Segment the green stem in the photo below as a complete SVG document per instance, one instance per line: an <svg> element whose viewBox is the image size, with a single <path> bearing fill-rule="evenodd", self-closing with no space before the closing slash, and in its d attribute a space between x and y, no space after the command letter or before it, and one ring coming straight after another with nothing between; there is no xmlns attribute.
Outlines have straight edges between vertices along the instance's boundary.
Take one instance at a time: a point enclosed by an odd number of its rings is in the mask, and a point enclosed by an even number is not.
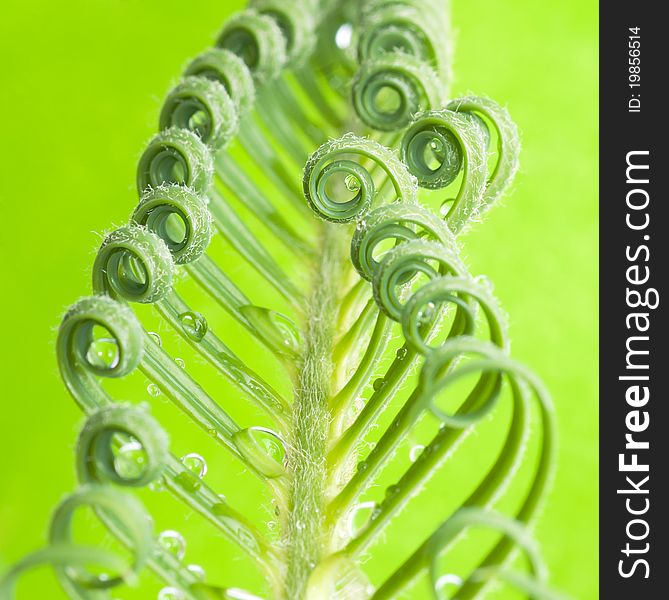
<svg viewBox="0 0 669 600"><path fill-rule="evenodd" d="M303 599L309 574L321 559L323 544L323 530L324 490L326 486L326 459L329 418L328 402L332 367L332 352L340 274L345 256L344 231L336 226L323 224L321 250L313 282L312 292L306 307L303 338L304 344L296 378L293 417L293 433L288 467L291 475L290 508L287 533L287 565L284 597L292 600Z"/></svg>

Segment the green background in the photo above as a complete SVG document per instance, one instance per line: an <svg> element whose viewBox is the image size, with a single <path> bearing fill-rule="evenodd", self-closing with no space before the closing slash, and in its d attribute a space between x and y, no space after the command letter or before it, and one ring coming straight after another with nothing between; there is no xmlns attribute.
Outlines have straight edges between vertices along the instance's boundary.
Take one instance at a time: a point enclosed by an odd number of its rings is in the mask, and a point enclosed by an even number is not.
<svg viewBox="0 0 669 600"><path fill-rule="evenodd" d="M65 3L5 0L0 21L0 95L2 124L0 202L3 220L0 248L2 337L0 409L0 568L43 544L50 512L60 498L74 488L73 447L81 415L59 380L54 355L55 327L64 308L89 290L89 269L102 232L125 221L136 200L133 184L136 161L146 140L155 130L161 100L188 58L210 44L222 21L242 3L195 0L71 0ZM510 317L513 355L540 373L554 396L560 424L559 464L554 489L535 532L551 570L551 584L579 599L597 597L597 3L574 0L548 4L526 0L455 0L451 11L456 37L454 95L471 92L490 96L508 106L522 133L521 169L509 197L463 240L471 272L484 273L494 282L496 294ZM215 565L221 583L253 586L253 577L243 562L232 562L224 549ZM60 597L51 575L43 571L21 585L22 597Z"/></svg>

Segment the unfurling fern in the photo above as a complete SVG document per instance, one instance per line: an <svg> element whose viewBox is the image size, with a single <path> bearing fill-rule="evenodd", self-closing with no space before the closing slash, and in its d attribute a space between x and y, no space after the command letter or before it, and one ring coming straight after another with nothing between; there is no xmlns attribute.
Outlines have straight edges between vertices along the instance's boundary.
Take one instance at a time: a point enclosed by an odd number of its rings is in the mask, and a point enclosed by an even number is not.
<svg viewBox="0 0 669 600"><path fill-rule="evenodd" d="M554 459L555 423L548 393L530 371L510 358L505 319L485 278L471 276L460 257L457 234L482 217L511 183L518 164L518 135L505 109L480 97L449 98L450 50L447 10L440 0L369 0L365 2L322 0L257 0L226 23L215 45L188 64L181 82L168 94L159 118L160 130L144 150L137 169L138 203L127 224L105 236L92 268L93 294L76 302L64 316L58 336L58 359L64 383L87 416L76 446L76 464L80 487L55 510L47 547L18 563L2 580L2 597L11 597L18 574L37 564L50 563L70 598L105 599L120 584L134 585L147 568L164 582L160 599L255 598L236 587L216 587L202 571L182 563L181 536L170 530L157 535L133 488L163 489L250 557L265 582L263 595L285 599L418 597L411 586L427 576L435 598L473 598L493 583L509 585L531 598L555 598L545 585L546 571L528 533L546 491ZM392 521L480 422L490 417L505 431L499 448L481 474L470 473L476 484L427 539L406 540L406 560L374 585L365 574L364 559ZM138 369L150 380L149 394L167 398L266 487L279 527L270 533L207 484L205 459L194 453L180 458L171 452L169 437L144 403L120 402L102 380L125 377ZM257 422L236 422L237 403L205 388L140 324L138 304L153 305L162 320L235 387L259 417ZM75 542L71 526L78 508L90 507L131 556ZM423 420L430 422L432 439L413 449L413 462L382 495L373 487L400 447ZM479 528L494 532L494 541L474 550L467 569L456 574L442 567L467 530ZM494 510L516 473L526 447L532 447L532 472L509 514ZM254 370L233 349L240 330L277 358ZM241 328L217 331L201 310L206 295ZM264 285L244 292L234 279L242 264L256 271ZM213 235L221 237L238 258L216 259L207 248ZM179 289L189 279L201 293L189 301ZM367 520L360 527L350 527L358 512L369 507ZM364 442L377 427L381 433L373 447ZM507 403L508 420L497 414L500 399ZM275 382L289 379L292 398ZM280 311L267 306L267 298L279 298ZM519 552L527 559L524 569L513 560ZM535 440L529 444L531 419Z"/></svg>

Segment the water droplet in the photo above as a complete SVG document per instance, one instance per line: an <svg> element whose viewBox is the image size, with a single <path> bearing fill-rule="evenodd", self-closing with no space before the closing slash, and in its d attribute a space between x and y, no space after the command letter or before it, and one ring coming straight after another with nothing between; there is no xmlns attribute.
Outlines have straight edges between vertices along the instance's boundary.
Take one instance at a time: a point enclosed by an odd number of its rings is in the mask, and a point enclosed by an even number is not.
<svg viewBox="0 0 669 600"><path fill-rule="evenodd" d="M397 350L396 353L396 358L401 361L405 359L409 350L405 347L407 346L403 346Z"/></svg>
<svg viewBox="0 0 669 600"><path fill-rule="evenodd" d="M185 369L186 363L185 365L185 361L181 358L175 358L175 362L180 368Z"/></svg>
<svg viewBox="0 0 669 600"><path fill-rule="evenodd" d="M198 312L188 311L179 315L179 319L186 334L190 339L196 342L200 342L204 337L208 329L208 325L204 316Z"/></svg>
<svg viewBox="0 0 669 600"><path fill-rule="evenodd" d="M158 535L158 542L161 548L166 552L179 560L183 558L186 548L186 543L183 537L179 532L172 530L165 530Z"/></svg>
<svg viewBox="0 0 669 600"><path fill-rule="evenodd" d="M162 340L160 335L156 332L151 331L146 333L160 348L162 345Z"/></svg>
<svg viewBox="0 0 669 600"><path fill-rule="evenodd" d="M436 153L440 153L443 152L443 142L439 139L434 137L430 143L430 147L432 151Z"/></svg>
<svg viewBox="0 0 669 600"><path fill-rule="evenodd" d="M463 582L462 578L454 574L446 574L439 577L436 581L434 586L438 597L442 600L447 600L452 597L446 590L447 587L457 587L461 586Z"/></svg>
<svg viewBox="0 0 669 600"><path fill-rule="evenodd" d="M434 316L435 310L435 304L432 302L428 302L418 313L417 317L418 317L419 324L423 325L429 323Z"/></svg>
<svg viewBox="0 0 669 600"><path fill-rule="evenodd" d="M455 198L450 198L445 200L444 200L440 206L439 213L440 211L441 216L446 217L450 211Z"/></svg>
<svg viewBox="0 0 669 600"><path fill-rule="evenodd" d="M347 529L350 537L354 537L360 533L366 526L369 522L372 514L377 506L375 502L371 501L356 504L349 513L347 521Z"/></svg>
<svg viewBox="0 0 669 600"><path fill-rule="evenodd" d="M163 477L159 477L150 483L148 487L152 491L157 492L161 492L165 490L165 485Z"/></svg>
<svg viewBox="0 0 669 600"><path fill-rule="evenodd" d="M343 23L337 30L335 34L335 43L338 48L343 50L351 46L353 35L353 28L352 24L348 23Z"/></svg>
<svg viewBox="0 0 669 600"><path fill-rule="evenodd" d="M278 524L274 521L269 521L267 524L267 526L270 531L274 531L276 529L277 525Z"/></svg>
<svg viewBox="0 0 669 600"><path fill-rule="evenodd" d="M235 445L248 462L267 477L277 477L285 473L284 463L286 458L286 447L284 442L278 434L270 429L262 427L252 427L233 433L233 439Z"/></svg>
<svg viewBox="0 0 669 600"><path fill-rule="evenodd" d="M379 391L384 387L385 383L385 379L383 378L377 378L373 383L373 387L374 391Z"/></svg>
<svg viewBox="0 0 669 600"><path fill-rule="evenodd" d="M205 572L203 568L199 565L195 564L189 564L186 568L190 573L200 581L203 581L205 578Z"/></svg>
<svg viewBox="0 0 669 600"><path fill-rule="evenodd" d="M158 594L158 600L184 600L184 596L182 592L177 588L170 586L161 589Z"/></svg>
<svg viewBox="0 0 669 600"><path fill-rule="evenodd" d="M363 473L368 467L368 463L365 461L360 461L357 466L357 470L359 473Z"/></svg>
<svg viewBox="0 0 669 600"><path fill-rule="evenodd" d="M482 285L490 294L494 291L494 285L492 281L485 275L480 275L475 277L474 276L474 281L478 284Z"/></svg>
<svg viewBox="0 0 669 600"><path fill-rule="evenodd" d="M250 550L257 551L258 549L258 545L256 540L246 528L240 527L235 531L236 541L244 547Z"/></svg>
<svg viewBox="0 0 669 600"><path fill-rule="evenodd" d="M201 479L207 474L207 465L205 459L200 455L196 453L191 453L184 455L181 459L181 461L188 471L194 475L199 479Z"/></svg>
<svg viewBox="0 0 669 600"><path fill-rule="evenodd" d="M155 397L157 397L161 395L161 391L157 384L153 383L150 383L147 387L147 392L150 396Z"/></svg>
<svg viewBox="0 0 669 600"><path fill-rule="evenodd" d="M415 462L421 454L425 448L425 446L419 444L414 446L410 449L409 456L411 462Z"/></svg>
<svg viewBox="0 0 669 600"><path fill-rule="evenodd" d="M102 369L113 369L119 364L120 354L118 344L115 338L107 337L102 337L93 341L89 346L86 356L86 360L91 366Z"/></svg>
<svg viewBox="0 0 669 600"><path fill-rule="evenodd" d="M349 191L356 192L360 190L360 180L356 176L352 174L348 174L345 178L345 183L346 187Z"/></svg>
<svg viewBox="0 0 669 600"><path fill-rule="evenodd" d="M131 480L140 478L144 472L146 464L146 454L141 444L136 440L131 440L120 447L114 461L114 468L119 477L126 480Z"/></svg>
<svg viewBox="0 0 669 600"><path fill-rule="evenodd" d="M283 463L286 452L283 442L277 434L270 430L266 430L263 428L249 428L261 434L258 437L260 442L264 447L268 455L278 462Z"/></svg>
<svg viewBox="0 0 669 600"><path fill-rule="evenodd" d="M385 494L385 498L387 499L391 498L399 492L401 488L399 485L391 485L386 488Z"/></svg>
<svg viewBox="0 0 669 600"><path fill-rule="evenodd" d="M369 442L367 445L367 446L370 451L374 450L376 446L376 442Z"/></svg>
<svg viewBox="0 0 669 600"><path fill-rule="evenodd" d="M286 316L274 311L259 306L247 305L241 307L240 311L243 315L258 332L267 346L274 352L281 356L296 357L302 344L301 336L295 323Z"/></svg>

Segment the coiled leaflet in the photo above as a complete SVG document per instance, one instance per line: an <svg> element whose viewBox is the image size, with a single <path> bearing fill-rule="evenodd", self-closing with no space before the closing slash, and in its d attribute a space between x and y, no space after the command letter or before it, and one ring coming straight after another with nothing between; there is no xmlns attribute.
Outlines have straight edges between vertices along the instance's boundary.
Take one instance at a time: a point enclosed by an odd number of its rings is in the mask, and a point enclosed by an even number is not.
<svg viewBox="0 0 669 600"><path fill-rule="evenodd" d="M164 431L146 409L125 405L116 405L101 409L90 416L79 434L76 451L78 479L83 482L110 483L134 487L144 487L161 476L168 458L168 438ZM117 457L114 452L114 442L117 435L132 440L141 447L143 464L140 473L129 475L118 470L117 465Z"/></svg>
<svg viewBox="0 0 669 600"><path fill-rule="evenodd" d="M236 106L223 85L217 81L203 77L190 76L184 79L174 88L169 93L163 105L159 120L159 126L161 130L168 129L174 127L191 131L214 150L221 148L235 135L239 124Z"/></svg>
<svg viewBox="0 0 669 600"><path fill-rule="evenodd" d="M164 185L148 191L141 198L131 217L131 222L147 228L164 241L176 264L186 264L194 261L204 253L210 242L212 231L212 220L205 199L193 190L183 186Z"/></svg>
<svg viewBox="0 0 669 600"><path fill-rule="evenodd" d="M379 207L366 214L363 219L358 221L351 242L351 256L352 264L363 279L371 281L379 266L379 257L385 242L392 241L396 243L422 238L437 241L449 246L453 245L453 234L443 221L427 209L417 204L395 203Z"/></svg>
<svg viewBox="0 0 669 600"><path fill-rule="evenodd" d="M277 24L285 39L287 64L298 65L304 63L313 51L316 39L316 23L315 12L305 10L304 3L299 0L251 0L249 7L261 14L271 17Z"/></svg>
<svg viewBox="0 0 669 600"><path fill-rule="evenodd" d="M401 244L386 253L373 278L373 290L374 298L380 310L396 321L401 321L403 302L397 292L419 273L431 280L446 274L455 275L465 274L465 269L458 256L456 249L436 242L418 239Z"/></svg>
<svg viewBox="0 0 669 600"><path fill-rule="evenodd" d="M250 70L255 80L261 85L278 77L287 60L286 51L286 41L279 26L275 20L268 16L259 14L252 10L246 10L233 16L227 20L217 40L216 46L231 51L243 60Z"/></svg>
<svg viewBox="0 0 669 600"><path fill-rule="evenodd" d="M343 223L352 221L366 213L378 197L382 187L376 184L372 174L372 168L378 169L385 177L383 185L388 182L392 185L391 199L411 203L416 202L416 183L403 164L389 150L378 143L349 133L338 139L326 142L311 155L305 167L303 179L304 195L309 205L318 216L329 221ZM340 177L340 185L345 178L346 187L355 192L354 197L340 202L330 190L337 185L335 177ZM369 168L363 165L362 161L371 162L373 166Z"/></svg>
<svg viewBox="0 0 669 600"><path fill-rule="evenodd" d="M252 73L242 58L229 50L221 48L212 48L203 52L190 62L184 72L184 77L192 76L203 77L219 83L224 87L229 96L235 104L238 113L241 117L248 112L254 104L255 90Z"/></svg>
<svg viewBox="0 0 669 600"><path fill-rule="evenodd" d="M483 211L490 207L511 184L518 169L520 146L518 129L507 110L488 98L473 96L468 96L453 100L447 105L448 109L461 113L474 115L483 123L485 133L488 134L488 125L494 129L497 137L497 155L495 165L490 174L485 193Z"/></svg>
<svg viewBox="0 0 669 600"><path fill-rule="evenodd" d="M213 173L213 159L207 147L196 134L188 130L171 127L155 135L147 146L138 163L137 176L137 190L141 194L149 188L154 188L164 184L173 184L189 186L200 193L206 193L211 184Z"/></svg>
<svg viewBox="0 0 669 600"><path fill-rule="evenodd" d="M433 66L439 74L442 81L448 82L450 74L450 46L448 38L449 32L444 30L443 21L439 17L443 10L439 5L431 6L427 3L394 2L396 3L373 3L363 8L363 16L361 24L361 32L358 43L358 57L360 64L370 58L374 58L398 50L406 54L411 55Z"/></svg>
<svg viewBox="0 0 669 600"><path fill-rule="evenodd" d="M172 287L174 267L171 254L165 242L146 228L138 226L124 226L108 234L101 245L92 268L94 292L133 302L146 303L153 303L165 296Z"/></svg>
<svg viewBox="0 0 669 600"><path fill-rule="evenodd" d="M487 167L485 141L480 125L469 116L461 115L449 110L443 109L419 113L404 135L401 146L402 159L421 187L442 188L453 182L462 168L463 174L459 189L445 216L447 222L452 231L459 232L465 225L478 216L486 184ZM433 165L428 157L430 152L434 153L437 164Z"/></svg>
<svg viewBox="0 0 669 600"><path fill-rule="evenodd" d="M87 485L80 488L64 500L57 508L52 518L49 537L50 543L56 546L63 544L71 544L72 522L76 509L87 506L103 513L113 520L123 531L129 542L128 547L132 550L133 556L132 562L125 573L101 576L91 573L84 565L68 564L67 566L56 564L55 569L63 588L75 598L96 598L92 591L112 588L125 581L132 583L149 560L153 547L151 529L147 515L141 503L133 496L108 486Z"/></svg>
<svg viewBox="0 0 669 600"><path fill-rule="evenodd" d="M408 125L415 113L440 106L445 92L443 85L431 67L415 57L398 52L394 52L370 59L362 63L354 78L352 86L352 95L353 105L359 118L369 127L382 131L395 131Z"/></svg>

